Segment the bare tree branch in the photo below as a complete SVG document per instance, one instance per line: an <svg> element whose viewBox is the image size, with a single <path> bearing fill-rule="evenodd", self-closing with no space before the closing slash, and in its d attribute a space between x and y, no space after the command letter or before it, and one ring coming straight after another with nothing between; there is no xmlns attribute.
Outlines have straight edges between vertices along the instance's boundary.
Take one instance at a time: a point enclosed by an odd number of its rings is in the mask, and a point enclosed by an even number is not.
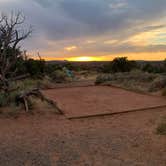
<svg viewBox="0 0 166 166"><path fill-rule="evenodd" d="M0 17L0 80L5 87L9 86L8 85L7 80L7 75L11 72L11 68L16 64L17 60L21 53L17 50L19 50L19 43L29 37L32 32L32 28L31 27L27 30L25 30L24 25L25 20L25 16L20 12L16 13L16 15L13 11L10 15L11 16L2 14Z"/></svg>

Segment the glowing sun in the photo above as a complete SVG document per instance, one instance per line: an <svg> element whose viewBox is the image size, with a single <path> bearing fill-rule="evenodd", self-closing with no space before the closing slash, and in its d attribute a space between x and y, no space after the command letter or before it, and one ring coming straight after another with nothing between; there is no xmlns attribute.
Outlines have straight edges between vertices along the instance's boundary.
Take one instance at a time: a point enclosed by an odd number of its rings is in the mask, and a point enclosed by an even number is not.
<svg viewBox="0 0 166 166"><path fill-rule="evenodd" d="M81 61L79 62L88 61L98 61L101 59L97 57L96 57L82 56L80 57L72 57L67 60L72 61Z"/></svg>

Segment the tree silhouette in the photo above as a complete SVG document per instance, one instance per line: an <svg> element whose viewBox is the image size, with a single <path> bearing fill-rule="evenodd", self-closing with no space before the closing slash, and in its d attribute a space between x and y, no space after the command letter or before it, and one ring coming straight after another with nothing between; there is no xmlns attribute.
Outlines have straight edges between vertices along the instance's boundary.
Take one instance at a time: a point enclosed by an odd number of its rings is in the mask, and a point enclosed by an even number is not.
<svg viewBox="0 0 166 166"><path fill-rule="evenodd" d="M15 66L18 59L19 58L24 56L20 50L20 46L19 44L29 36L32 32L32 28L30 27L26 30L23 25L24 25L25 19L21 12L19 12L15 14L13 12L9 15L4 15L3 13L0 17L0 88L1 92L2 90L6 93L9 93L10 91L10 83L12 79L14 79L17 68L13 71L13 67Z"/></svg>

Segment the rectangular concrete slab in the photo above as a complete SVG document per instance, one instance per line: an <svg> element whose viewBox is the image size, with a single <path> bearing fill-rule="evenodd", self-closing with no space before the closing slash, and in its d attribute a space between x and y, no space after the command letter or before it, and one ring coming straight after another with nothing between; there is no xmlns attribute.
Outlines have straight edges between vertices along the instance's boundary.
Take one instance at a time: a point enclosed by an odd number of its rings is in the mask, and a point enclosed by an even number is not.
<svg viewBox="0 0 166 166"><path fill-rule="evenodd" d="M87 87L81 87L63 88L55 89L44 91L45 94L50 98L57 102L58 106L64 113L67 117L68 118L78 118L92 116L104 115L111 114L120 113L139 110L146 109L154 108L164 106L166 106L166 99L159 97L141 94L133 92L118 88L105 86L91 86Z"/></svg>

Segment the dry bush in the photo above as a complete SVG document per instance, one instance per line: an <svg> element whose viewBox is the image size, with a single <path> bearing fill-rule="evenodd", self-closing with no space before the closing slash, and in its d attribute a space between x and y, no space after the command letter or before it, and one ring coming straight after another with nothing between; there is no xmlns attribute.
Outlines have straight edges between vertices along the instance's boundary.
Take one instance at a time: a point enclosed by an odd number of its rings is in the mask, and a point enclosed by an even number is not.
<svg viewBox="0 0 166 166"><path fill-rule="evenodd" d="M140 82L150 82L154 80L157 76L158 75L147 73L146 73L139 71L133 71L131 72L120 73L110 74L106 74L100 75L96 78L96 82L97 84L113 81L130 81L132 80Z"/></svg>
<svg viewBox="0 0 166 166"><path fill-rule="evenodd" d="M42 79L27 79L15 82L15 87L19 87L20 90L28 90L36 88L43 89L47 89L54 88L55 86L55 84L50 77L46 76Z"/></svg>
<svg viewBox="0 0 166 166"><path fill-rule="evenodd" d="M166 89L165 87L162 91L162 96L166 96Z"/></svg>
<svg viewBox="0 0 166 166"><path fill-rule="evenodd" d="M103 74L98 76L97 75L95 83L96 85L105 83L109 82L113 80L113 76L110 74Z"/></svg>
<svg viewBox="0 0 166 166"><path fill-rule="evenodd" d="M138 70L135 71L127 72L123 73L107 74L103 74L98 76L95 83L98 85L99 84L109 85L113 85L121 87L127 89L142 92L148 92L154 80L161 76L157 74L143 72Z"/></svg>
<svg viewBox="0 0 166 166"><path fill-rule="evenodd" d="M43 87L43 89L45 88L46 89L50 88L51 85L48 83L50 83L49 81L45 79L41 80L33 79L24 79L26 80L21 80L13 82L12 83L13 85L11 86L16 87L16 89L8 94L4 93L5 92L0 92L0 107L8 107L6 106L13 107L17 107L19 106L18 102L18 98L23 92L33 90L31 89L39 88ZM27 103L30 110L32 109L35 104L34 99L35 98L30 97L27 99ZM22 104L21 107L23 106Z"/></svg>
<svg viewBox="0 0 166 166"><path fill-rule="evenodd" d="M50 75L51 79L57 83L62 83L67 81L67 76L65 72L61 70L57 70L55 71Z"/></svg>
<svg viewBox="0 0 166 166"><path fill-rule="evenodd" d="M156 78L151 84L149 90L150 91L152 92L160 90L166 87L166 76L160 76Z"/></svg>
<svg viewBox="0 0 166 166"><path fill-rule="evenodd" d="M159 125L157 128L157 134L164 135L166 135L166 122L164 122L160 124Z"/></svg>
<svg viewBox="0 0 166 166"><path fill-rule="evenodd" d="M164 117L162 121L158 126L156 130L157 130L157 134L164 135L166 135L166 117Z"/></svg>
<svg viewBox="0 0 166 166"><path fill-rule="evenodd" d="M38 81L37 83L37 87L40 89L51 89L55 87L55 83L53 82L52 82L51 78L50 78L46 76L45 75L44 79Z"/></svg>
<svg viewBox="0 0 166 166"><path fill-rule="evenodd" d="M137 70L135 71L123 73L118 73L114 75L116 76L114 76L116 80L122 80L120 81L127 80L133 80L141 82L148 82L153 81L156 77L156 75L154 74L143 72L138 70L137 72Z"/></svg>
<svg viewBox="0 0 166 166"><path fill-rule="evenodd" d="M7 101L4 93L0 93L0 107L3 107L7 105Z"/></svg>

